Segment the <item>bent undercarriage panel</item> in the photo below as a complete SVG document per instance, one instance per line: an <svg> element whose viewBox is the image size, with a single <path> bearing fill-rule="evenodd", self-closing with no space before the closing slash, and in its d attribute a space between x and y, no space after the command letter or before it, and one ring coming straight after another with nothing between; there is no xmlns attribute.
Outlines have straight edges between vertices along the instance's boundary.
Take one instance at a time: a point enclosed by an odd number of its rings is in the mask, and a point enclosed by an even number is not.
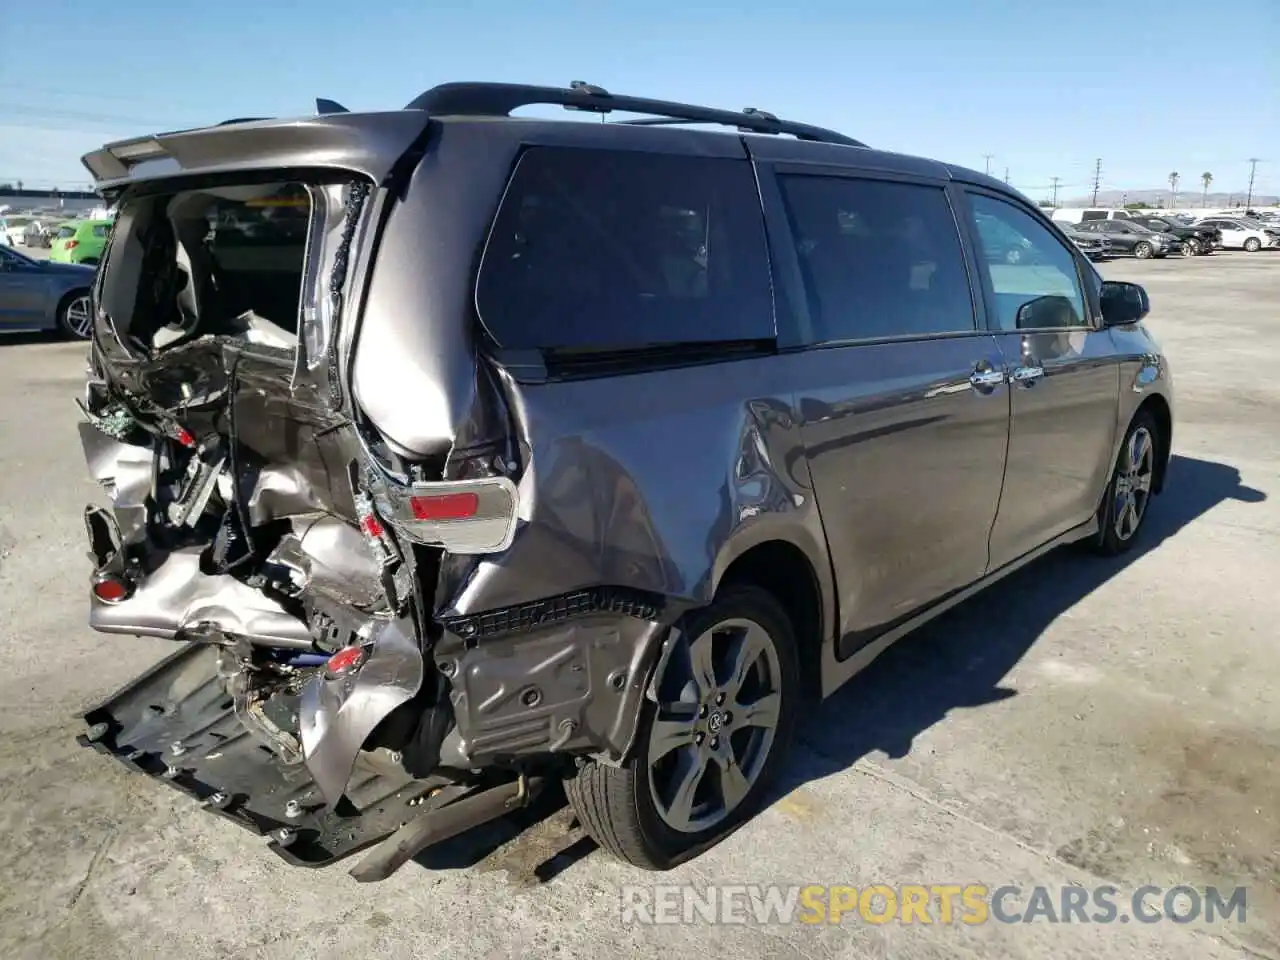
<svg viewBox="0 0 1280 960"><path fill-rule="evenodd" d="M380 764L377 752L361 755L342 804L331 812L303 763L285 763L240 722L218 676L218 650L211 645L195 643L185 646L84 714L88 729L77 742L118 758L131 770L161 780L200 802L204 809L266 838L271 850L293 865L316 867L331 864L378 842L441 800L452 799L468 787L439 778L413 780L392 757Z"/></svg>

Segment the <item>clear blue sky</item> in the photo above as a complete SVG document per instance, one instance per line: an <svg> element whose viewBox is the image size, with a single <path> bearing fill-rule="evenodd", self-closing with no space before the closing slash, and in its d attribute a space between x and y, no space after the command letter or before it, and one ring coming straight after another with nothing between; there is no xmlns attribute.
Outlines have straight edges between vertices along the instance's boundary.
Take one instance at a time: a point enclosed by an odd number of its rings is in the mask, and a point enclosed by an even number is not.
<svg viewBox="0 0 1280 960"><path fill-rule="evenodd" d="M487 79L562 84L581 78L610 89L739 109L748 105L842 130L877 147L928 155L982 169L989 153L991 170L1038 199L1056 175L1066 196L1085 193L1101 156L1103 188L1148 189L1165 186L1170 170L1181 172L1183 189L1198 190L1201 171L1214 173L1214 190L1244 190L1251 157L1260 157L1255 192L1280 193L1280 0L836 0L796 4L750 0L705 7L673 0L448 4L439 0L316 1L287 5L266 0L219 0L199 5L152 0L0 0L0 180L20 179L37 186L87 181L78 155L110 139L249 115L294 115L312 112L316 95L336 99L352 109L395 108L438 81Z"/></svg>

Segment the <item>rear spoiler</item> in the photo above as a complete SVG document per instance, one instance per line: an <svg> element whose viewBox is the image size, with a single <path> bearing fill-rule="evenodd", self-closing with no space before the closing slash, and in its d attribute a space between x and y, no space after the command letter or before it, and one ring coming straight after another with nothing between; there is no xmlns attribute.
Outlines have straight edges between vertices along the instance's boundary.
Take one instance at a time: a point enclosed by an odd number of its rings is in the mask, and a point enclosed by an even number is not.
<svg viewBox="0 0 1280 960"><path fill-rule="evenodd" d="M149 135L110 143L82 157L82 163L93 177L99 193L115 192L137 182L175 177L213 175L284 168L344 170L363 174L381 184L399 159L422 133L428 119L421 110L364 113L334 112L297 119L236 120L214 126Z"/></svg>

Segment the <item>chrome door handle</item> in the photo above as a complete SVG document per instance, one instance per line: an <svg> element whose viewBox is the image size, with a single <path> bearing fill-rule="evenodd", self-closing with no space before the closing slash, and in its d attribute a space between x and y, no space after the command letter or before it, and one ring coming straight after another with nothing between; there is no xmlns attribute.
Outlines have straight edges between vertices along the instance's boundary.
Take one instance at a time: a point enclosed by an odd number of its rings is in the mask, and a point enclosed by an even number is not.
<svg viewBox="0 0 1280 960"><path fill-rule="evenodd" d="M1044 369L1039 366L1022 366L1015 369L1010 376L1010 381L1022 383L1031 384L1040 379L1044 376Z"/></svg>
<svg viewBox="0 0 1280 960"><path fill-rule="evenodd" d="M990 389L998 386L1004 382L1006 378L1004 371L999 369L974 370L969 379L971 386L977 389Z"/></svg>

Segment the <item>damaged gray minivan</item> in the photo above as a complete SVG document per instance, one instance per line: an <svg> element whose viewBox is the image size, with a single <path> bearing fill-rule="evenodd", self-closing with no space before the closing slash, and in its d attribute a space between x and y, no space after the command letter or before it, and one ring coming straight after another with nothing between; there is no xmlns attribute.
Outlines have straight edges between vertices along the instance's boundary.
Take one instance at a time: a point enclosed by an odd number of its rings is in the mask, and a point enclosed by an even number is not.
<svg viewBox="0 0 1280 960"><path fill-rule="evenodd" d="M459 83L432 88L399 111L354 114L324 100L313 118L248 120L113 143L83 158L118 217L97 279L81 442L111 505L85 508L92 563L90 625L105 633L173 638L176 652L88 713L81 741L189 794L209 810L257 832L287 861L319 866L371 847L352 875L379 880L430 845L517 807L558 781L590 836L627 862L660 870L709 847L761 806L806 698L828 695L903 634L1054 547L1077 541L1111 554L1131 547L1169 465L1173 405L1168 365L1142 323L1149 301L1140 286L1104 281L1054 224L1020 194L979 172L873 149L840 134L751 110L739 112L613 95L597 87ZM591 112L609 123L512 117L531 104Z"/></svg>

